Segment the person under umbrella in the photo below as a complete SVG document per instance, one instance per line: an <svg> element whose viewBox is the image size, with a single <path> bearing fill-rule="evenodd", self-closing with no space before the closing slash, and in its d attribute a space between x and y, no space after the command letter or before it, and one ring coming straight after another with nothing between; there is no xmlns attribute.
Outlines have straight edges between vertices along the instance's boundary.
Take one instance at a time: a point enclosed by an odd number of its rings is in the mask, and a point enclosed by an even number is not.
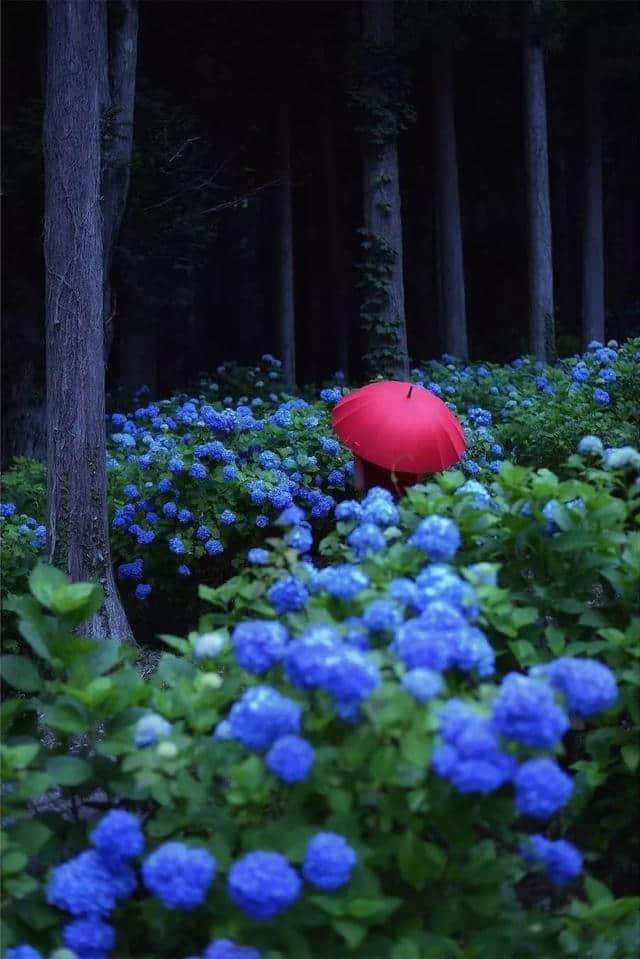
<svg viewBox="0 0 640 959"><path fill-rule="evenodd" d="M380 381L368 385L342 398L332 410L332 426L338 437L355 455L354 481L357 489L366 490L379 485L401 498L407 488L422 481L426 474L440 471L451 466L461 458L466 446L463 428L446 404L427 390L402 381Z"/></svg>

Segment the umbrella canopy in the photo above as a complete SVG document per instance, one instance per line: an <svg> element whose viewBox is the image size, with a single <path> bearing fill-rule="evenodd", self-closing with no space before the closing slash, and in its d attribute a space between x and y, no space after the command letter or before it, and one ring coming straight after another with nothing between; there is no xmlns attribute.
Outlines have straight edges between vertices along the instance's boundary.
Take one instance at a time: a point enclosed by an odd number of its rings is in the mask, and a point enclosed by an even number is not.
<svg viewBox="0 0 640 959"><path fill-rule="evenodd" d="M439 471L452 465L461 457L466 445L462 425L442 401L424 388L402 381L380 381L366 386L342 398L332 410L332 425L340 440L360 458L389 470L420 474Z"/></svg>

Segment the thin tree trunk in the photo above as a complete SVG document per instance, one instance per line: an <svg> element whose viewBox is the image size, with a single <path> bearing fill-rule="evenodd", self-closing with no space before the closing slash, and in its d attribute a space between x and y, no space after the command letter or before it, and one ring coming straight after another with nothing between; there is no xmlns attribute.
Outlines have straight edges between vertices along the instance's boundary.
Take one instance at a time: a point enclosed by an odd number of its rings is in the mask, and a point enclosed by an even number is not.
<svg viewBox="0 0 640 959"><path fill-rule="evenodd" d="M393 139L380 143L365 137L363 153L363 207L365 232L374 252L389 258L386 271L386 295L369 330L369 355L375 362L382 362L390 375L406 379L409 373L404 292L402 223L397 140ZM365 67L365 78L369 90L374 96L381 79L376 76L375 64L381 64L389 57L393 44L393 0L364 0L362 7L365 59L375 66ZM382 370L372 368L371 372L378 373Z"/></svg>
<svg viewBox="0 0 640 959"><path fill-rule="evenodd" d="M337 369L345 373L347 379L349 372L349 340L345 254L341 231L338 195L338 178L333 127L329 104L327 102L322 118L322 142L328 215L328 232L331 280L330 284L333 312Z"/></svg>
<svg viewBox="0 0 640 959"><path fill-rule="evenodd" d="M523 70L525 137L525 155L528 219L529 299L529 349L539 359L552 359L555 348L551 215L550 211L544 54L541 31L542 0L527 0L523 20Z"/></svg>
<svg viewBox="0 0 640 959"><path fill-rule="evenodd" d="M108 58L106 64L106 90L103 83L102 105L110 110L108 148L103 159L101 185L103 221L104 293L103 313L105 342L105 363L109 357L113 336L112 322L115 309L112 294L110 274L114 251L126 205L129 186L133 131L137 52L138 18L138 0L113 0L109 5L108 29L104 36L108 46Z"/></svg>
<svg viewBox="0 0 640 959"><path fill-rule="evenodd" d="M568 331L572 320L571 301L572 280L571 257L571 236L568 189L568 160L566 146L558 145L551 163L552 179L551 195L554 230L554 261L556 313L560 320L564 331Z"/></svg>
<svg viewBox="0 0 640 959"><path fill-rule="evenodd" d="M100 210L100 133L99 64L102 0L49 0L47 78L44 121L46 324L49 560L68 572L73 581L91 580L100 582L105 591L105 607L87 623L87 634L95 637L134 641L116 589L111 565L107 513L105 453L105 414L102 307L103 259Z"/></svg>
<svg viewBox="0 0 640 959"><path fill-rule="evenodd" d="M294 281L293 227L290 149L290 132L289 109L286 104L281 104L278 115L278 139L280 163L279 208L279 285L280 298L279 311L280 349L284 382L289 386L295 385L296 376Z"/></svg>
<svg viewBox="0 0 640 959"><path fill-rule="evenodd" d="M442 304L444 315L445 348L448 353L466 359L468 355L463 251L459 193L454 104L454 88L451 63L451 41L446 22L441 15L438 37L433 60L436 161L436 192L442 292Z"/></svg>
<svg viewBox="0 0 640 959"><path fill-rule="evenodd" d="M587 42L587 71L585 89L585 120L584 217L582 255L582 340L585 347L592 339L604 343L605 331L602 170L601 90L600 83L600 60L595 29L591 27Z"/></svg>

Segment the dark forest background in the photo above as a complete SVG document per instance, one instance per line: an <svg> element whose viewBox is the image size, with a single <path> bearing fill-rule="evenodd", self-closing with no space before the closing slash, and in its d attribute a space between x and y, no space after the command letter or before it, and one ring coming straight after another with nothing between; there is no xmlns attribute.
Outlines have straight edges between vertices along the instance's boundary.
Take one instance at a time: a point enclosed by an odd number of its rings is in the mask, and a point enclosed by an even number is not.
<svg viewBox="0 0 640 959"><path fill-rule="evenodd" d="M133 162L127 207L113 261L113 340L107 366L107 389L135 389L145 382L158 397L231 359L249 363L265 352L278 353L278 233L279 173L278 118L284 104L290 116L297 371L298 383L321 379L337 369L336 310L348 329L348 375L364 375L358 268L362 219L361 138L351 96L360 27L359 2L192 2L188 0L147 0L140 5ZM471 357L502 362L527 350L527 216L525 186L520 29L522 2L395 3L395 49L416 117L399 139L406 317L410 357L426 358L443 352L444 337L439 325L434 183L434 124L432 63L434 8L445 8L452 35L455 109L469 347ZM550 2L545 11L546 75L557 343L561 354L580 346L586 38L595 28L601 49L606 336L620 339L640 331L640 168L638 43L640 36L640 6L634 2ZM42 122L47 7L38 0L6 0L2 5L3 141L3 457L43 451L44 317Z"/></svg>

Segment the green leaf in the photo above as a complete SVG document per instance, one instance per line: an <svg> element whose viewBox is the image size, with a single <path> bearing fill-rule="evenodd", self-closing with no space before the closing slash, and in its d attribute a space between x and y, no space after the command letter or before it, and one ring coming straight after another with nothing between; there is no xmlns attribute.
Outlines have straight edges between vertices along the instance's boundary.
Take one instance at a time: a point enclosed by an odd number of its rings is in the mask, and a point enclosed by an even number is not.
<svg viewBox="0 0 640 959"><path fill-rule="evenodd" d="M614 898L613 895L606 885L590 875L586 875L584 881L585 891L589 900L592 905L598 905L612 902Z"/></svg>
<svg viewBox="0 0 640 959"><path fill-rule="evenodd" d="M74 703L67 702L63 703L58 703L44 706L42 711L46 725L55 730L70 734L80 733L87 729L88 723L85 711Z"/></svg>
<svg viewBox="0 0 640 959"><path fill-rule="evenodd" d="M54 756L49 759L46 764L46 770L58 785L65 786L72 786L77 785L87 780L92 775L92 767L86 760L73 756Z"/></svg>
<svg viewBox="0 0 640 959"><path fill-rule="evenodd" d="M59 570L52 566L42 563L38 563L30 575L29 580L29 584L31 592L40 603L48 608L51 608L51 602L55 593L69 583L68 577Z"/></svg>
<svg viewBox="0 0 640 959"><path fill-rule="evenodd" d="M184 655L188 655L191 650L190 644L186 639L169 634L157 634L157 638Z"/></svg>
<svg viewBox="0 0 640 959"><path fill-rule="evenodd" d="M627 744L621 748L621 753L624 761L631 772L635 772L640 762L640 747L636 744Z"/></svg>
<svg viewBox="0 0 640 959"><path fill-rule="evenodd" d="M342 919L333 919L330 923L332 927L345 941L349 947L353 949L360 945L367 931L367 927L359 923Z"/></svg>
<svg viewBox="0 0 640 959"><path fill-rule="evenodd" d="M34 662L22 656L7 655L0 657L0 675L9 685L19 690L27 692L35 692L41 689L43 681Z"/></svg>
<svg viewBox="0 0 640 959"><path fill-rule="evenodd" d="M29 856L35 855L48 840L53 835L52 830L37 820L33 819L21 820L9 829L11 840L21 847L25 853Z"/></svg>
<svg viewBox="0 0 640 959"><path fill-rule="evenodd" d="M101 586L91 583L73 583L64 586L56 591L51 598L50 604L53 611L59 615L64 616L74 613L74 618L81 619L87 618L100 609L104 601L104 592Z"/></svg>
<svg viewBox="0 0 640 959"><path fill-rule="evenodd" d="M2 855L1 866L1 871L3 876L9 876L14 875L22 871L28 862L28 856L20 850L12 850Z"/></svg>
<svg viewBox="0 0 640 959"><path fill-rule="evenodd" d="M38 753L41 745L37 743L26 743L15 746L2 747L6 750L5 754L8 762L15 769L24 769L29 765Z"/></svg>
<svg viewBox="0 0 640 959"><path fill-rule="evenodd" d="M563 630L555 626L548 626L545 630L545 636L549 647L554 656L560 656L565 647L565 635Z"/></svg>
<svg viewBox="0 0 640 959"><path fill-rule="evenodd" d="M394 897L359 897L350 901L347 905L346 912L350 915L356 918L369 918L375 916L381 918L389 915L400 907L404 903L402 899Z"/></svg>
<svg viewBox="0 0 640 959"><path fill-rule="evenodd" d="M31 894L37 890L39 886L38 881L33 877L26 874L14 876L5 880L4 885L5 890L15 899L21 899Z"/></svg>

